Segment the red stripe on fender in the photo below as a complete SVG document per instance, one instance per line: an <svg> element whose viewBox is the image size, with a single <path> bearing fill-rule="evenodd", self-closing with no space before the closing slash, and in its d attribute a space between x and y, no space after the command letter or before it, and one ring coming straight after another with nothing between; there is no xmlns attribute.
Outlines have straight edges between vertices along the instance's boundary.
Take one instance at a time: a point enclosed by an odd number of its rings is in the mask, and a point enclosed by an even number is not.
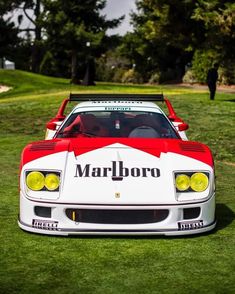
<svg viewBox="0 0 235 294"><path fill-rule="evenodd" d="M56 153L64 151L68 151L69 147L69 140L66 140L54 139L52 140L46 140L42 141L34 142L30 144L25 147L22 153L21 158L20 168L27 163L42 157Z"/></svg>

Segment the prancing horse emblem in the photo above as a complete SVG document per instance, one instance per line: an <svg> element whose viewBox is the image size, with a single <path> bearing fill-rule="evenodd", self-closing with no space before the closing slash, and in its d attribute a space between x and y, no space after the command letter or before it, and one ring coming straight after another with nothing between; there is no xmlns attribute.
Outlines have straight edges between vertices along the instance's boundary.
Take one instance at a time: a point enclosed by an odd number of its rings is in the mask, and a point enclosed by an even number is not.
<svg viewBox="0 0 235 294"><path fill-rule="evenodd" d="M115 192L115 198L120 198L120 193L119 192Z"/></svg>

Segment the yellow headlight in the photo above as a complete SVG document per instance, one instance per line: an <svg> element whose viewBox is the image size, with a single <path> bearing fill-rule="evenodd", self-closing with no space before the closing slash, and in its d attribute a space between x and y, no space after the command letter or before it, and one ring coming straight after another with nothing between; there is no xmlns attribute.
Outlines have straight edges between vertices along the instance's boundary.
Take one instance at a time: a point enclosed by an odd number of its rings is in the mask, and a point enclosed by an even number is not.
<svg viewBox="0 0 235 294"><path fill-rule="evenodd" d="M44 188L45 179L44 175L40 172L36 171L33 171L29 173L26 178L26 183L28 188L34 191L38 191Z"/></svg>
<svg viewBox="0 0 235 294"><path fill-rule="evenodd" d="M60 183L60 179L58 175L51 173L49 174L47 174L45 178L45 185L47 189L51 191L55 190L59 187Z"/></svg>
<svg viewBox="0 0 235 294"><path fill-rule="evenodd" d="M209 184L209 180L206 174L202 173L194 173L191 177L191 187L194 191L199 192L205 191L207 188Z"/></svg>
<svg viewBox="0 0 235 294"><path fill-rule="evenodd" d="M184 191L188 189L189 189L190 185L190 180L189 176L188 176L184 174L180 174L176 176L176 188L180 191Z"/></svg>

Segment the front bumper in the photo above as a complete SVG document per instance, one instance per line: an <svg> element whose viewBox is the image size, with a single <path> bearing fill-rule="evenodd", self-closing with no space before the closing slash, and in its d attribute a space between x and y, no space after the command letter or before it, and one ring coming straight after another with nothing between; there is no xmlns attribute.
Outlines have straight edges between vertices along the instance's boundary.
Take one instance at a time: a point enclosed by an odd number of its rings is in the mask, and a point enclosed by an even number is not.
<svg viewBox="0 0 235 294"><path fill-rule="evenodd" d="M38 202L29 200L21 193L20 200L20 213L18 223L21 229L35 233L53 235L143 235L167 235L172 236L197 234L206 232L211 230L216 226L215 215L215 194L208 200L204 202L187 204L173 205L149 205L145 206L133 205L118 206L104 205L74 205L67 204ZM143 212L149 214L150 211L157 214L161 211L168 211L165 216L150 222L146 217L142 224L141 219L136 222L127 220L128 224L118 221L115 215L123 211L125 216L125 211L131 215L140 214L140 219ZM88 219L81 219L80 221L75 217L68 216L68 210L73 212L86 211L93 211L93 215L97 210L102 216L102 212L113 212L113 216L114 223L108 223L108 220L100 221L100 218L93 218L91 223ZM40 215L34 207L39 207L49 209L50 215ZM187 213L191 211L199 211L198 215Z"/></svg>

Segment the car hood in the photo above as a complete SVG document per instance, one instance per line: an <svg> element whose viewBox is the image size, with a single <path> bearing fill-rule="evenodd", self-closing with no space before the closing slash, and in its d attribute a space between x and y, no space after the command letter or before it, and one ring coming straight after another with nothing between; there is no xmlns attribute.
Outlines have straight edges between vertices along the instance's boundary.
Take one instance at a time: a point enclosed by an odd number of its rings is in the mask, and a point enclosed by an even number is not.
<svg viewBox="0 0 235 294"><path fill-rule="evenodd" d="M60 193L59 197L56 201L62 203L96 205L143 205L176 203L173 171L212 170L213 164L211 153L208 147L203 144L175 139L138 139L134 138L130 139L104 138L79 138L77 139L58 139L54 140L37 142L27 146L23 153L21 163L22 169L55 170L61 171L61 178Z"/></svg>

